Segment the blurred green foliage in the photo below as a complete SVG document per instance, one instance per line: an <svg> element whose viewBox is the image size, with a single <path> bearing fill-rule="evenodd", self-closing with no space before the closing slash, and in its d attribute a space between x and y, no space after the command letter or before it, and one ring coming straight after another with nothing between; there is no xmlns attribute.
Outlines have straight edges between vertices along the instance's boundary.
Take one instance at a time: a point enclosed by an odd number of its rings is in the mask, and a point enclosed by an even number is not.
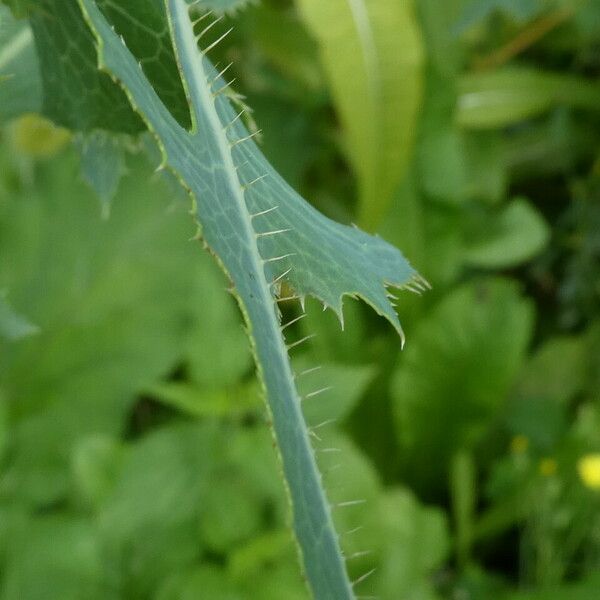
<svg viewBox="0 0 600 600"><path fill-rule="evenodd" d="M294 367L299 371L321 363L322 369L309 375L311 388L334 387L305 403L305 413L319 439L320 459L331 502L366 501L335 510L352 577L377 569L356 591L388 600L448 598L527 600L595 599L600 581L600 489L590 458L600 452L600 3L596 0L418 0L400 5L410 12L415 44L422 43L422 60L410 63L412 81L400 56L384 59L398 97L420 98L414 111L390 99L383 123L397 114L389 164L389 196L370 201L356 156L387 151L385 145L358 146L373 109L363 98L372 82L338 80L334 50L339 40L313 30L304 1L267 0L236 13L232 40L217 50L232 67L263 134L263 149L283 175L326 213L348 223L372 201L380 234L399 246L434 286L423 298L401 296L397 304L409 339L403 353L393 331L357 303L346 301L344 333L335 316L308 300L307 317L295 325L298 335L318 334ZM32 74L38 66L23 26L0 11L0 77L0 89L0 598L306 599L289 527L285 497L240 318L223 276L196 243L185 197L147 155L148 140L77 136L75 143L32 118L13 119L20 111L41 109L34 96L23 95L18 72ZM229 16L215 30L215 37L230 26ZM119 161L104 145L118 144ZM19 54L5 51L17 38Z"/></svg>

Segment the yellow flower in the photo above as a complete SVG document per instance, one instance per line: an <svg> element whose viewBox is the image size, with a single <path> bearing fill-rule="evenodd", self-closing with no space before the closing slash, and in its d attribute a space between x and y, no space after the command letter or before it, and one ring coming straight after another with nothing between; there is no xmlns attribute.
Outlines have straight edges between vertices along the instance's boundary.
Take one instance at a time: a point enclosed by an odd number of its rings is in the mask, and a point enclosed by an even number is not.
<svg viewBox="0 0 600 600"><path fill-rule="evenodd" d="M583 483L588 487L595 490L600 490L600 453L588 454L579 459L577 466L578 473Z"/></svg>
<svg viewBox="0 0 600 600"><path fill-rule="evenodd" d="M512 452L516 454L522 454L526 452L528 448L529 444L529 439L524 435L520 434L513 437L511 441L510 447Z"/></svg>
<svg viewBox="0 0 600 600"><path fill-rule="evenodd" d="M549 477L555 474L557 470L557 464L555 460L551 458L545 458L540 461L539 468L540 473L544 476Z"/></svg>

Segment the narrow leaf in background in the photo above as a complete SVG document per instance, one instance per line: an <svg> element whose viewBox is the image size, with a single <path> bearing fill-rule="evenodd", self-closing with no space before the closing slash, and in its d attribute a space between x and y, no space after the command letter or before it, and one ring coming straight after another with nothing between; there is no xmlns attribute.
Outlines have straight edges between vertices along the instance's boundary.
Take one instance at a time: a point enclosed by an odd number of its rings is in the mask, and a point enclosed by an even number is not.
<svg viewBox="0 0 600 600"><path fill-rule="evenodd" d="M298 6L308 26L320 44L323 62L328 75L334 101L346 135L346 148L357 176L359 189L359 223L368 230L376 229L390 204L393 194L409 163L422 91L423 46L419 27L413 15L412 2L398 2L394 0L298 0Z"/></svg>

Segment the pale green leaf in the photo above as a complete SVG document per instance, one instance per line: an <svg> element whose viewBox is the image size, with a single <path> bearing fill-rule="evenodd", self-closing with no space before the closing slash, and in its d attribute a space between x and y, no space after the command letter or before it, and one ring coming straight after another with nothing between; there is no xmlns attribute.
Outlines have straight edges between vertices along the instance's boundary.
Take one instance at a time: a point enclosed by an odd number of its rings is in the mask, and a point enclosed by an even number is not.
<svg viewBox="0 0 600 600"><path fill-rule="evenodd" d="M346 134L346 146L358 179L360 198L360 223L369 229L377 228L387 210L395 189L401 180L410 159L418 110L421 104L423 52L420 30L413 14L412 2L399 2L392 0L299 0L299 7L309 27L319 42L336 107Z"/></svg>
<svg viewBox="0 0 600 600"><path fill-rule="evenodd" d="M474 72L468 73L460 79L458 89L459 94L457 116L458 123L463 127L477 129L504 127L539 115L557 105L563 105L597 111L600 107L600 84L592 80L569 74L548 72L522 67L506 67L494 71Z"/></svg>
<svg viewBox="0 0 600 600"><path fill-rule="evenodd" d="M368 526L376 528L380 535L379 547L381 554L381 561L374 575L376 584L374 590L377 596L383 598L413 598L421 600L433 600L439 597L436 593L431 574L442 565L448 554L450 543L447 523L443 512L437 508L422 506L409 490L395 488L386 492L375 502L371 513Z"/></svg>
<svg viewBox="0 0 600 600"><path fill-rule="evenodd" d="M489 279L465 285L452 292L437 305L429 316L420 322L406 350L400 358L392 389L397 428L405 463L411 478L419 487L438 489L443 485L450 458L460 447L471 448L479 442L491 417L497 413L517 375L531 334L532 313L530 304L519 295L515 285L503 280Z"/></svg>
<svg viewBox="0 0 600 600"><path fill-rule="evenodd" d="M118 596L107 576L101 548L92 523L80 517L57 514L30 518L8 538L10 553L3 570L3 575L1 592L3 600L17 600L43 598L50 600L75 600L81 598L92 600L117 600Z"/></svg>
<svg viewBox="0 0 600 600"><path fill-rule="evenodd" d="M90 433L118 434L138 391L150 385L182 359L191 328L195 330L197 308L192 304L193 278L202 276L202 262L210 259L187 241L194 231L182 206L168 212L164 189L156 182L149 183L150 170L136 169L137 176L125 178L110 220L101 221L96 200L79 178L79 167L73 156L65 155L38 167L33 185L13 191L0 191L2 205L0 247L0 288L9 290L13 308L39 327L38 334L7 345L0 362L2 386L9 407L11 456L1 483L3 492L38 505L62 498L69 478L69 454L75 441Z"/></svg>
<svg viewBox="0 0 600 600"><path fill-rule="evenodd" d="M300 395L306 397L303 403L304 415L309 425L316 426L330 420L341 421L349 414L361 398L374 375L374 368L367 365L348 365L324 364L313 370L314 365L309 361L305 359L294 362L294 367L297 373L306 372L299 386ZM307 397L306 395L321 390L325 390L324 392Z"/></svg>
<svg viewBox="0 0 600 600"><path fill-rule="evenodd" d="M549 240L550 233L548 226L538 211L526 200L518 197L494 214L484 215L480 218L474 217L473 221L467 229L465 237L464 259L467 264L491 269L496 268L508 268L516 266L530 259L543 250Z"/></svg>

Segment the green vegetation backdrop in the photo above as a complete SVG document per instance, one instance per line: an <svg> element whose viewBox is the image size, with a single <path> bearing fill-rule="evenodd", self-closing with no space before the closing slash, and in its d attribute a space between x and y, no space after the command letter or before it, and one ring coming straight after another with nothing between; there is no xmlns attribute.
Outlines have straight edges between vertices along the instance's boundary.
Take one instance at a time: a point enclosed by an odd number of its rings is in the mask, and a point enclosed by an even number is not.
<svg viewBox="0 0 600 600"><path fill-rule="evenodd" d="M328 495L333 504L361 499L333 513L352 580L375 571L356 586L356 596L395 600L591 600L597 598L600 582L600 6L599 0L266 0L256 3L208 0L203 3L224 16L207 34L209 44L234 25L234 31L213 52L251 108L264 154L291 185L334 221L357 224L396 245L433 286L424 296L401 292L396 305L408 340L404 351L393 328L361 302L344 299L344 331L334 313L308 298L305 317L291 327L296 338L317 334L292 355L296 372L315 367L306 391L329 389L303 402L307 422L324 424L313 432ZM56 56L37 53L42 18L66 29L59 55L86 62L69 21L80 8L69 0L58 14L46 0L29 12L31 2L13 0L0 7L0 600L132 599L291 600L309 598L292 536L287 500L241 315L214 260L198 246L188 198L172 175L154 171L160 160L153 142L119 100L103 104L77 94L78 81L49 78L47 63ZM176 70L158 59L144 67L181 123L190 117L177 103ZM287 321L301 315L300 307L290 302L284 309Z"/></svg>

